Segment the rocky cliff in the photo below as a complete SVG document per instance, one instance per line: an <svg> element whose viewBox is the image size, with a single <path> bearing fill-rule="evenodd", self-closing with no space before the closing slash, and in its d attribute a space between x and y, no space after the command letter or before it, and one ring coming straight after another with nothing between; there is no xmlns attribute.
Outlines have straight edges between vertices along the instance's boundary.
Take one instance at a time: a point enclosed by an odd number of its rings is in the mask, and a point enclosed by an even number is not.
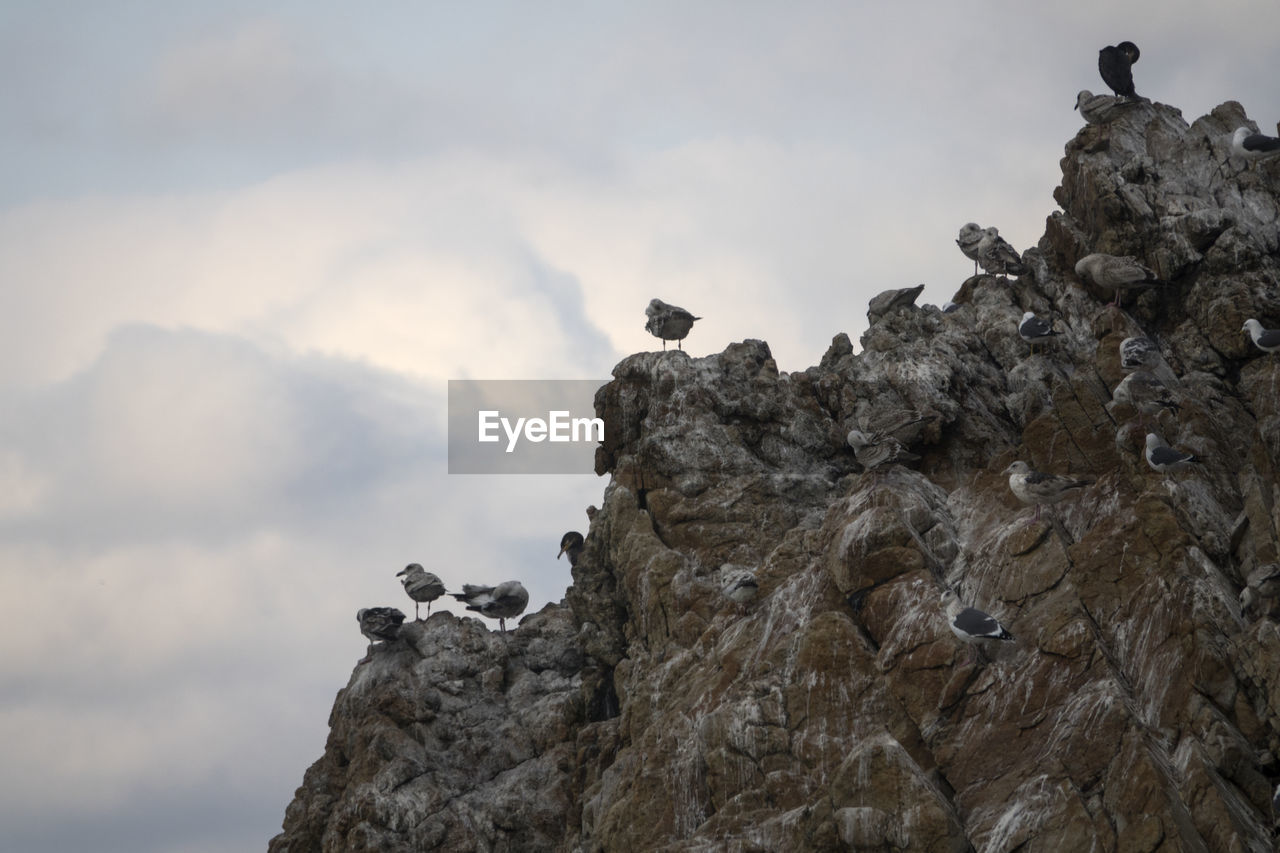
<svg viewBox="0 0 1280 853"><path fill-rule="evenodd" d="M1247 118L1230 102L1188 126L1175 108L1134 104L1109 124L1087 126L1067 145L1056 211L1017 281L982 274L962 283L954 313L881 299L859 353L839 334L817 367L782 375L763 341L744 341L705 359L658 351L625 358L596 399L608 429L596 466L611 476L565 601L528 617L506 638L442 612L377 650L336 698L325 755L308 770L270 851L565 850L1271 851L1271 794L1280 775L1280 627L1266 608L1242 615L1238 596L1252 570L1280 557L1280 358L1257 351L1240 328L1249 316L1280 326L1280 167L1231 159L1228 137ZM1138 333L1155 340L1168 371L1172 406L1142 412L1112 395L1122 377L1117 344ZM1137 255L1165 281L1112 308L1111 295L1074 275L1074 262L1089 252ZM938 599L945 588L998 617L1017 641L975 658L950 631ZM1014 499L1003 471L1013 460L1095 482L1039 517ZM872 431L912 422L895 433L921 459L864 472L844 439L850 427ZM1201 458L1189 472L1162 475L1141 455L1148 430ZM1015 329L1024 310L1052 320L1061 334L1032 354ZM744 605L722 595L723 566L754 569L760 592Z"/></svg>

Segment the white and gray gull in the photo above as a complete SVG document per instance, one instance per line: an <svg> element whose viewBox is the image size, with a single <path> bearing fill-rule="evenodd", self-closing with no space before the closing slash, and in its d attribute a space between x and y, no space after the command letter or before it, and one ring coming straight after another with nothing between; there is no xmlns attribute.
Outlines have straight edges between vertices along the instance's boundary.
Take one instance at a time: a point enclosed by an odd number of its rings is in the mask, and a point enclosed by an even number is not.
<svg viewBox="0 0 1280 853"><path fill-rule="evenodd" d="M1124 102L1116 97L1102 94L1095 95L1088 90L1082 90L1078 93L1075 107L1088 124L1101 124L1109 122L1122 112L1121 106Z"/></svg>
<svg viewBox="0 0 1280 853"><path fill-rule="evenodd" d="M425 571L419 563L411 563L398 573L396 577L402 577L402 583L406 592L415 603L415 621L419 616L419 604L425 602L428 606L428 618L430 615L431 603L445 594L445 586L441 579L433 573Z"/></svg>
<svg viewBox="0 0 1280 853"><path fill-rule="evenodd" d="M1032 505L1036 507L1035 520L1039 520L1041 505L1057 503L1072 494L1075 490L1084 488L1093 483L1092 479L1077 479L1064 476L1036 471L1023 461L1014 461L1003 472L1009 474L1009 487L1013 494L1025 505Z"/></svg>
<svg viewBox="0 0 1280 853"><path fill-rule="evenodd" d="M1195 455L1181 451L1171 447L1155 433L1147 433L1145 441L1145 458L1152 469L1163 474L1171 473L1188 468L1192 464L1200 462Z"/></svg>
<svg viewBox="0 0 1280 853"><path fill-rule="evenodd" d="M1023 314L1018 326L1018 333L1020 337L1031 345L1031 352L1035 353L1035 344L1047 340L1051 337L1060 334L1052 329L1051 323L1037 317L1034 312L1028 311Z"/></svg>
<svg viewBox="0 0 1280 853"><path fill-rule="evenodd" d="M755 597L758 592L759 586L755 573L747 567L735 564L724 564L720 570L723 594L730 600L740 605L744 605Z"/></svg>
<svg viewBox="0 0 1280 853"><path fill-rule="evenodd" d="M1133 256L1116 256L1103 253L1094 253L1082 257L1074 266L1077 276L1091 280L1096 285L1114 291L1113 305L1119 306L1121 297L1124 291L1143 288L1156 284L1162 284L1154 272L1142 264Z"/></svg>
<svg viewBox="0 0 1280 853"><path fill-rule="evenodd" d="M1265 329L1258 320L1251 318L1247 320L1241 330L1249 332L1252 341L1257 348L1269 353L1275 353L1280 351L1280 329Z"/></svg>
<svg viewBox="0 0 1280 853"><path fill-rule="evenodd" d="M993 641L1013 642L1015 638L998 620L981 610L963 605L954 591L948 590L942 594L941 600L945 609L948 625L955 636L967 644L975 646Z"/></svg>
<svg viewBox="0 0 1280 853"><path fill-rule="evenodd" d="M664 352L667 340L676 340L679 349L680 343L688 334L694 322L703 318L693 316L690 312L682 308L664 303L661 299L653 298L646 309L647 320L645 329L655 336L663 340Z"/></svg>
<svg viewBox="0 0 1280 853"><path fill-rule="evenodd" d="M501 631L505 634L505 619L519 616L527 607L529 595L520 582L512 580L494 586L487 586L464 584L462 593L450 593L454 598L466 604L466 609L477 612L486 617L498 619Z"/></svg>
<svg viewBox="0 0 1280 853"><path fill-rule="evenodd" d="M1234 132L1231 143L1233 153L1250 161L1269 158L1280 154L1280 138L1252 132L1248 127L1239 127Z"/></svg>

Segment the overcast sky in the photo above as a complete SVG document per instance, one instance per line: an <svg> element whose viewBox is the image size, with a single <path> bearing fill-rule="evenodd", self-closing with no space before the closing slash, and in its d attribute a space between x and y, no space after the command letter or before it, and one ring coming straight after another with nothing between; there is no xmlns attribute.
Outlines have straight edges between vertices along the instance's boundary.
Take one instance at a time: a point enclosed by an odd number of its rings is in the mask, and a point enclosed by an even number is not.
<svg viewBox="0 0 1280 853"><path fill-rule="evenodd" d="M224 853L265 848L307 766L322 753L331 700L366 649L353 615L363 605L410 606L393 575L411 560L439 573L449 586L520 578L532 592L530 611L562 597L570 574L554 553L564 530L582 529L606 482L593 476L451 476L446 473L445 406L447 379L604 379L623 356L659 346L643 329L645 304L655 295L704 316L684 344L696 356L752 336L768 341L783 371L814 365L835 333L864 331L866 301L881 290L926 283L922 302L946 301L973 268L953 244L960 225L975 219L1025 250L1044 232L1064 146L1082 123L1072 108L1078 89L1098 91L1097 48L1127 39L1141 46L1136 89L1194 119L1226 99L1240 100L1265 132L1276 130L1280 8L1276 2L1194 2L958 3L636 2L624 3L8 2L0 15L0 523L0 850Z"/></svg>

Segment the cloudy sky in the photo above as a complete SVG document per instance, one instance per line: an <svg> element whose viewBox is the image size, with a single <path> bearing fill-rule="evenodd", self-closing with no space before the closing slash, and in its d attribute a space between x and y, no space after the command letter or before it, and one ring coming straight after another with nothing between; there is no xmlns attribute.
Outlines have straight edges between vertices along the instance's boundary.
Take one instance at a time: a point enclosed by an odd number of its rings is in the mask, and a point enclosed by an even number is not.
<svg viewBox="0 0 1280 853"><path fill-rule="evenodd" d="M447 379L604 379L622 356L658 346L644 330L643 306L655 295L704 316L685 344L697 356L751 336L768 340L783 371L815 364L835 333L864 331L866 300L883 289L927 283L923 301L941 304L972 269L952 242L964 221L994 224L1020 249L1035 243L1051 210L1063 147L1081 124L1071 108L1079 88L1098 90L1097 48L1129 38L1141 46L1137 91L1197 117L1226 99L1239 99L1264 130L1275 130L1280 7L1274 1L1203 3L1083 1L1043 10L1024 3L684 2L504 3L8 2L0 15L0 479L0 850L228 853L265 847L307 765L321 754L331 700L366 647L352 617L359 606L406 603L393 574L411 560L436 571L450 584L523 578L537 606L561 598L570 576L555 547L606 485L594 476L449 476L445 465Z"/></svg>

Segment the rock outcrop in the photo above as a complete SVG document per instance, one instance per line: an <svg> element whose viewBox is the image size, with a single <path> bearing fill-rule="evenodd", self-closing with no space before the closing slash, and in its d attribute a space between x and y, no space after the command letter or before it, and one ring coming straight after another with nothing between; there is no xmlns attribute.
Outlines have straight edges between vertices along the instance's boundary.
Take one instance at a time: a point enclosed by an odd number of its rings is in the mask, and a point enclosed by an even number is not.
<svg viewBox="0 0 1280 853"><path fill-rule="evenodd" d="M840 334L815 368L780 374L765 343L749 340L697 360L680 351L636 354L622 361L595 401L607 427L597 472L611 475L563 604L545 607L505 638L444 613L412 626L357 669L335 703L326 753L308 772L270 850L591 850L1262 851L1274 849L1270 796L1280 775L1280 625L1241 614L1238 596L1251 570L1280 556L1280 359L1254 350L1240 327L1249 316L1280 326L1280 171L1231 159L1229 135L1248 119L1230 102L1188 126L1175 108L1135 103L1109 124L1087 125L1067 146L1056 211L1017 281L980 274L962 284L954 314L890 297L880 300L859 352ZM1175 375L1173 408L1145 414L1115 400L1121 339L1150 336ZM1089 252L1135 255L1167 282L1126 298L1123 311L1071 270ZM939 598L945 588L998 617L1018 641L973 659L947 628ZM1093 479L1095 484L1035 517L1011 496L1003 470L1018 458L1041 470ZM887 428L922 459L870 473L859 470L844 435ZM1149 469L1141 453L1147 431L1199 456L1195 470L1166 477ZM754 569L760 593L744 606L724 599L718 578L724 564ZM1027 309L1052 320L1061 335L1031 356L1015 325Z"/></svg>

